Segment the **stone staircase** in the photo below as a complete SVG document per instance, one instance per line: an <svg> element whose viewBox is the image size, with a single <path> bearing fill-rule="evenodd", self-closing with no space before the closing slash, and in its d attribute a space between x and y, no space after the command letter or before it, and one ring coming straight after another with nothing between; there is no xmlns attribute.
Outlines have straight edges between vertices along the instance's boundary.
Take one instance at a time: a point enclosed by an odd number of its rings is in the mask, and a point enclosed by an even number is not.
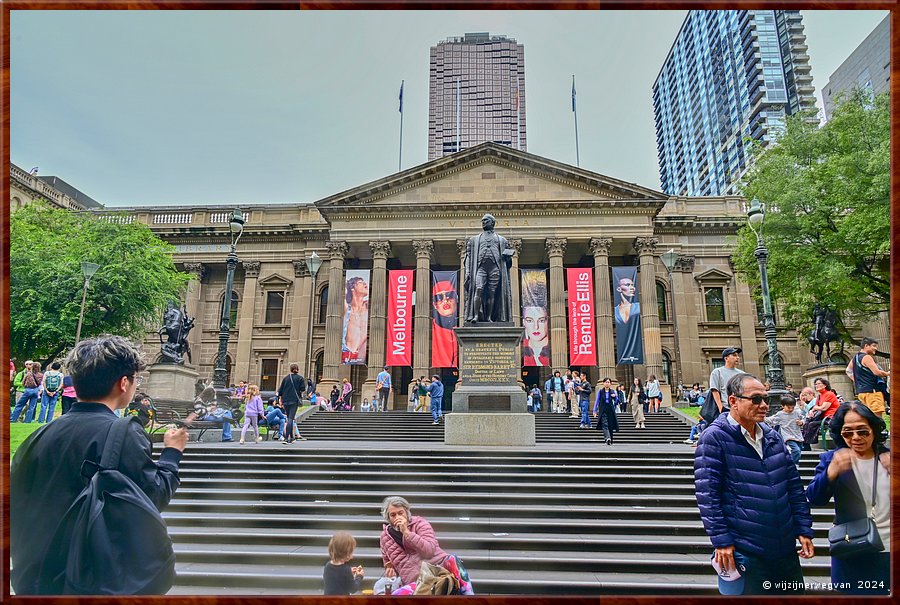
<svg viewBox="0 0 900 605"><path fill-rule="evenodd" d="M164 515L176 544L178 581L169 594L320 594L329 537L338 530L350 530L359 541L354 562L366 566L365 588L370 588L382 571L378 540L381 528L380 503L386 495L402 495L410 501L414 513L430 520L444 550L463 557L478 594L547 594L580 595L621 594L717 594L709 558L712 550L699 518L693 487L693 450L688 446L648 446L659 451L585 443L583 449L570 445L530 449L475 451L429 443L355 444L315 443L306 421L302 425L310 440L289 446L267 443L237 447L232 444L190 444L182 463L182 484ZM828 581L827 535L832 515L829 509L814 510L817 557L802 564L808 581ZM801 465L804 484L809 482L817 457L805 454ZM343 419L346 429L355 419L352 414Z"/></svg>
<svg viewBox="0 0 900 605"><path fill-rule="evenodd" d="M403 442L444 442L444 425L434 425L430 413L399 411L389 411L381 413L343 412L328 412L316 411L300 423L301 433L310 440L380 441ZM689 436L689 427L682 421L667 412L657 414L647 414L645 429L636 429L631 414L617 414L620 429L614 440L616 444L636 443L680 443ZM579 429L580 421L563 414L540 413L535 416L536 439L538 443L580 443L603 442L602 432L596 429L596 419L591 418L594 429Z"/></svg>

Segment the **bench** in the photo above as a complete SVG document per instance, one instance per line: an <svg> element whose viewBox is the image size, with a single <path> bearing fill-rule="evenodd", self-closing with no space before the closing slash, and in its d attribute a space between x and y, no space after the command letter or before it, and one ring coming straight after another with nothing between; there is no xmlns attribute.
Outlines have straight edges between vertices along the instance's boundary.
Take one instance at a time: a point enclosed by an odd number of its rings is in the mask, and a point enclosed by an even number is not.
<svg viewBox="0 0 900 605"><path fill-rule="evenodd" d="M193 402L165 399L154 399L151 404L152 414L148 431L153 441L157 440L152 436L163 434L171 425L182 426L189 413L194 411ZM195 420L187 428L192 435L196 434L196 440L200 441L207 430L214 429L221 429L224 424L222 420ZM233 427L238 426L243 416L243 412L238 409L233 409L231 423Z"/></svg>

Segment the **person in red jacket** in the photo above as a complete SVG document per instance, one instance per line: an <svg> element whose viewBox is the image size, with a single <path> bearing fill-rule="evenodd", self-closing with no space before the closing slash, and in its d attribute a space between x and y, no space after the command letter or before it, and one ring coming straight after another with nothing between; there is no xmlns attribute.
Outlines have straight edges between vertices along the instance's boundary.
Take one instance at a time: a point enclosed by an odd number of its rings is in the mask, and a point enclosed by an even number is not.
<svg viewBox="0 0 900 605"><path fill-rule="evenodd" d="M400 576L403 585L392 594L414 594L422 561L443 567L452 573L460 582L460 594L471 595L475 594L466 569L459 558L442 550L429 522L422 517L412 515L408 500L398 496L389 496L383 501L381 510L384 522L380 540L381 552L385 570L384 575L389 578Z"/></svg>

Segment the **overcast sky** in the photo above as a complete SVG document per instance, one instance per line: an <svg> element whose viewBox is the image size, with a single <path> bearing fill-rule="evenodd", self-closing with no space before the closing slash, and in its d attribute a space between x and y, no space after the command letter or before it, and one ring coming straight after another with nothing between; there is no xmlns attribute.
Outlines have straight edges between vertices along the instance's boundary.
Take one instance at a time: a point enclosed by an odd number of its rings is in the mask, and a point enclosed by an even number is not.
<svg viewBox="0 0 900 605"><path fill-rule="evenodd" d="M572 74L576 76L581 167L655 189L660 189L651 94L652 86L684 18L685 11L540 12L536 11L276 11L272 12L162 11L11 11L11 161L26 171L38 165L40 175L56 175L106 206L189 204L308 203L383 177L397 171L399 135L398 90L405 79L403 169L427 162L428 49L445 38L480 31L506 35L525 45L528 152L575 165L574 125L570 99ZM884 11L802 11L817 97L833 71L888 13Z"/></svg>

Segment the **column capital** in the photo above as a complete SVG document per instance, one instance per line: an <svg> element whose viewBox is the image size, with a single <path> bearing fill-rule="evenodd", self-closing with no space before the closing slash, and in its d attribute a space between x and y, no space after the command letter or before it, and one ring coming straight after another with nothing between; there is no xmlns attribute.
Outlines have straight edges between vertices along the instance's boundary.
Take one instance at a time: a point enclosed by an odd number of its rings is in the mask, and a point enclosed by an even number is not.
<svg viewBox="0 0 900 605"><path fill-rule="evenodd" d="M255 278L259 276L261 264L259 261L243 261L242 264L246 277L251 278Z"/></svg>
<svg viewBox="0 0 900 605"><path fill-rule="evenodd" d="M600 237L601 238L591 238L589 244L589 248L595 257L598 256L608 256L613 239Z"/></svg>
<svg viewBox="0 0 900 605"><path fill-rule="evenodd" d="M391 254L391 247L389 241L370 241L369 245L373 255L373 259L386 260Z"/></svg>
<svg viewBox="0 0 900 605"><path fill-rule="evenodd" d="M343 241L327 241L325 244L330 256L330 260L343 260L349 251L349 245Z"/></svg>
<svg viewBox="0 0 900 605"><path fill-rule="evenodd" d="M548 238L545 242L546 249L550 257L559 256L563 256L567 245L567 238Z"/></svg>
<svg viewBox="0 0 900 605"><path fill-rule="evenodd" d="M681 255L679 254L676 260L674 271L679 272L693 273L694 269L695 261L695 256Z"/></svg>
<svg viewBox="0 0 900 605"><path fill-rule="evenodd" d="M658 238L650 237L637 237L634 241L634 247L639 255L655 254L656 247L659 242Z"/></svg>
<svg viewBox="0 0 900 605"><path fill-rule="evenodd" d="M415 250L417 259L430 259L434 249L434 245L432 240L413 240L412 245Z"/></svg>
<svg viewBox="0 0 900 605"><path fill-rule="evenodd" d="M456 244L458 251L461 257L466 253L468 239L457 239Z"/></svg>
<svg viewBox="0 0 900 605"><path fill-rule="evenodd" d="M518 238L511 238L507 240L510 246L515 252L513 257L517 257L520 255L522 244L522 239Z"/></svg>
<svg viewBox="0 0 900 605"><path fill-rule="evenodd" d="M193 274L195 280L201 281L207 271L207 266L203 263L184 263L183 265L186 272Z"/></svg>
<svg viewBox="0 0 900 605"><path fill-rule="evenodd" d="M304 277L310 276L310 272L308 268L307 264L305 260L291 260L294 270L294 275L299 278Z"/></svg>

